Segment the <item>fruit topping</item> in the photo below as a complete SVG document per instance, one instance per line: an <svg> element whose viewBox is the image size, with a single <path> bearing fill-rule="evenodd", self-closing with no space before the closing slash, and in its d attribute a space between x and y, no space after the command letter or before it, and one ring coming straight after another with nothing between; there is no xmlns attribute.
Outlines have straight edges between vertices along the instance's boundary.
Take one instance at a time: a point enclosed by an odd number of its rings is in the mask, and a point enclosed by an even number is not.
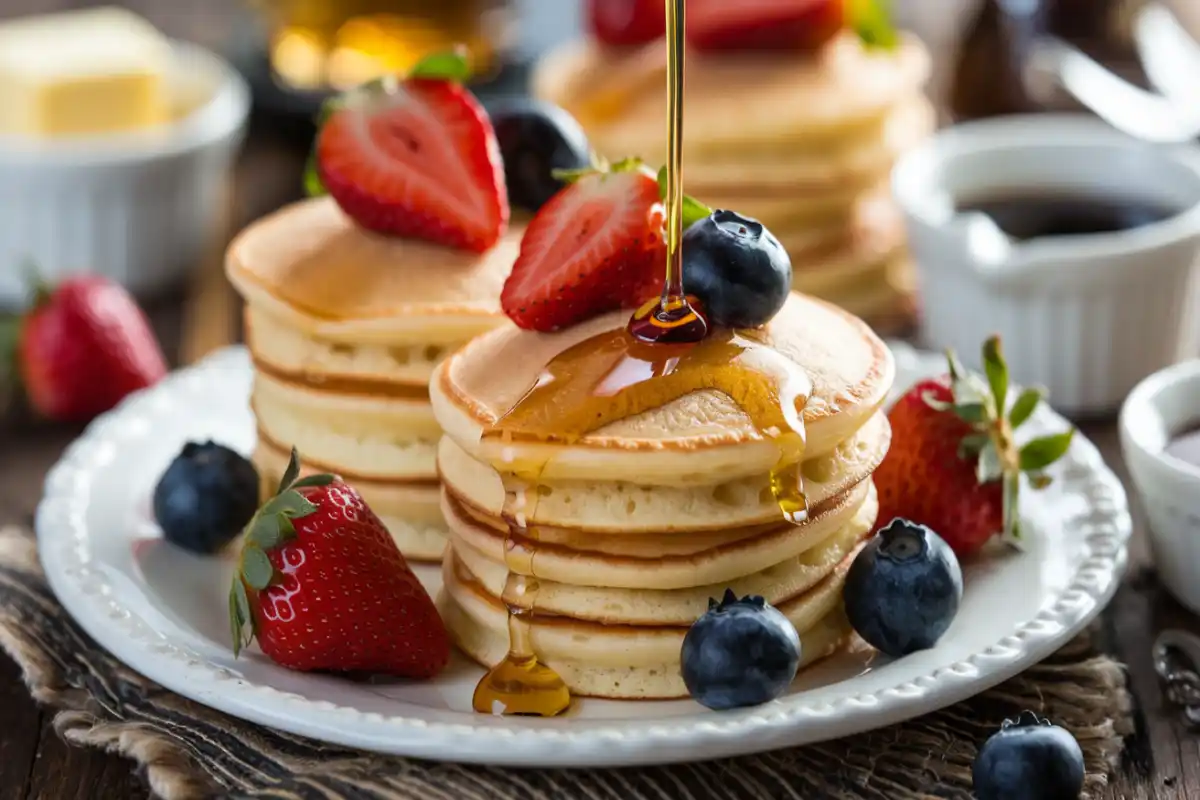
<svg viewBox="0 0 1200 800"><path fill-rule="evenodd" d="M638 160L628 160L609 166L604 165L562 176L572 182L542 207L526 228L519 255L501 293L502 309L520 328L540 331L555 331L607 311L638 304L646 286L660 281L666 254L663 239L664 210L654 176Z"/></svg>
<svg viewBox="0 0 1200 800"><path fill-rule="evenodd" d="M698 49L713 51L770 49L796 51L816 50L837 35L845 24L845 3L853 0L722 0L692 0L688 3L687 34L689 42Z"/></svg>
<svg viewBox="0 0 1200 800"><path fill-rule="evenodd" d="M800 639L792 623L780 612L759 596L749 596L739 600L732 590L727 589L721 602L710 598L708 611L693 624L686 635L681 652L682 675L691 697L706 707L717 710L757 705L776 699L786 690L796 675L801 653Z"/></svg>
<svg viewBox="0 0 1200 800"><path fill-rule="evenodd" d="M327 474L299 478L299 459L294 449L277 494L259 509L246 527L243 547L228 599L234 655L256 637L264 654L284 667L301 671L368 672L427 679L441 671L449 659L449 637L431 599L409 567L385 527L353 488Z"/></svg>
<svg viewBox="0 0 1200 800"><path fill-rule="evenodd" d="M845 610L852 627L869 644L889 656L901 657L917 651L932 648L949 627L958 610L963 591L962 573L957 558L944 540L926 526L895 518L862 548L850 568L843 591Z"/></svg>
<svg viewBox="0 0 1200 800"><path fill-rule="evenodd" d="M83 275L68 278L53 288L34 280L35 294L33 305L22 318L5 321L15 329L17 371L32 408L45 418L61 421L86 421L109 410L129 394L157 383L166 373L166 360L143 312L123 287L99 275Z"/></svg>
<svg viewBox="0 0 1200 800"><path fill-rule="evenodd" d="M535 212L567 184L555 175L556 171L584 169L591 164L588 141L582 127L568 112L552 104L524 99L519 99L499 105L491 111L491 118L503 158L509 198L513 205Z"/></svg>
<svg viewBox="0 0 1200 800"><path fill-rule="evenodd" d="M314 160L320 187L308 180L310 192L324 187L350 217L364 227L381 233L414 237L482 253L496 243L508 225L509 210L499 146L490 120L474 96L460 83L467 71L463 54L436 54L419 63L405 80L388 77L360 87L338 98L326 111L315 145Z"/></svg>
<svg viewBox="0 0 1200 800"><path fill-rule="evenodd" d="M1009 375L998 338L992 337L983 345L982 358L987 379L966 372L952 353L948 354L949 374L917 383L889 411L893 443L874 477L880 500L880 521L901 517L937 530L960 558L977 551L997 534L1014 543L1021 537L1018 500L1021 474L1026 473L1034 489L1046 487L1052 479L1043 471L1068 451L1074 429L1031 440L1018 447L1013 434L1030 416L1043 397L1036 389L1023 390L1009 407Z"/></svg>
<svg viewBox="0 0 1200 800"><path fill-rule="evenodd" d="M683 285L688 293L698 298L711 324L725 327L750 328L763 325L777 314L785 302L791 289L792 267L789 256L775 236L758 221L727 210L717 210L687 228L682 239L683 261Z"/></svg>
<svg viewBox="0 0 1200 800"><path fill-rule="evenodd" d="M591 33L601 43L616 47L640 45L653 41L665 35L666 29L665 5L663 0L588 0L587 19Z"/></svg>
<svg viewBox="0 0 1200 800"><path fill-rule="evenodd" d="M977 800L1072 800L1081 796L1085 774L1083 754L1077 740L1066 730L1038 717L1031 712L1022 712L1018 719L1005 721L999 731L991 736L980 749L973 766L973 790Z"/></svg>
<svg viewBox="0 0 1200 800"><path fill-rule="evenodd" d="M235 538L254 515L258 507L259 491L259 476L254 466L237 452L211 441L200 443L188 441L160 478L153 495L153 509L155 517L167 540L187 550L204 555L215 553Z"/></svg>

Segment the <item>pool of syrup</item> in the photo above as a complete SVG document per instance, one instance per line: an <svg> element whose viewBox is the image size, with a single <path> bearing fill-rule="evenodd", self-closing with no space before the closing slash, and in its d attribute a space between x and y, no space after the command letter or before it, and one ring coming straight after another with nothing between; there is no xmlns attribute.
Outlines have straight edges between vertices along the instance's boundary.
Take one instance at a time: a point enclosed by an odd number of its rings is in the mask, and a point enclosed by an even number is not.
<svg viewBox="0 0 1200 800"><path fill-rule="evenodd" d="M1025 192L1021 193L1007 193L958 201L958 210L980 212L990 217L1000 229L1017 240L1028 240L1052 236L1069 236L1126 231L1163 221L1177 214L1179 209L1135 199L1082 194Z"/></svg>
<svg viewBox="0 0 1200 800"><path fill-rule="evenodd" d="M1165 452L1171 456L1194 466L1200 467L1200 424L1193 424L1178 433L1174 434L1165 447Z"/></svg>

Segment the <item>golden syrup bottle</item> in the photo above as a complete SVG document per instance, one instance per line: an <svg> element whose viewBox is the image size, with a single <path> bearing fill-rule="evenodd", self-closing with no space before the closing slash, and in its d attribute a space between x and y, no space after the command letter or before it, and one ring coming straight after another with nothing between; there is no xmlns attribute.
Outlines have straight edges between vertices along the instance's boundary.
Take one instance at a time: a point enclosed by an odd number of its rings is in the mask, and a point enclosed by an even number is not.
<svg viewBox="0 0 1200 800"><path fill-rule="evenodd" d="M482 437L482 454L503 476L506 493L503 516L509 526L504 545L508 575L502 599L509 613L509 651L505 659L486 674L476 688L472 706L481 713L555 715L569 708L570 696L563 680L539 659L531 639L530 621L536 616L536 528L528 523L536 517L537 485L549 458L515 461L511 451L520 443L569 444L606 425L665 405L699 390L714 390L730 396L747 415L761 435L777 445L780 457L770 476L770 488L785 518L795 523L805 520L808 508L800 480L805 441L802 413L812 388L807 374L793 361L747 333L710 329L684 292L682 269L682 128L684 0L666 0L669 55L668 90L670 112L667 204L667 260L662 295L639 309L626 326L594 337L560 353L546 366L533 387Z"/></svg>

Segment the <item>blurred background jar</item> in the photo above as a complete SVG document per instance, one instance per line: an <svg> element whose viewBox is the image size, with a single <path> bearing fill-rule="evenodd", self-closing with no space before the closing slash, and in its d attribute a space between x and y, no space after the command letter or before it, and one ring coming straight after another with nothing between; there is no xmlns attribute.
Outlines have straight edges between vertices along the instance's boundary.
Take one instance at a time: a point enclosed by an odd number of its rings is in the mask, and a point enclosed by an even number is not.
<svg viewBox="0 0 1200 800"><path fill-rule="evenodd" d="M269 61L276 80L287 88L304 92L340 91L384 74L407 71L422 56L461 44L469 47L476 75L487 76L498 70L509 56L513 44L515 13L511 0L252 0L252 6L259 11L267 28Z"/></svg>

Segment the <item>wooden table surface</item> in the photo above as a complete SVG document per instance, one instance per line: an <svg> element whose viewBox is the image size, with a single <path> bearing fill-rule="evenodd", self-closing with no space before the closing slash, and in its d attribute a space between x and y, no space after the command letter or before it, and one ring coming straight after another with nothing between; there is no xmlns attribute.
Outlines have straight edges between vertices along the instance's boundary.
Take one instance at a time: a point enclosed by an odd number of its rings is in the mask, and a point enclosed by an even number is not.
<svg viewBox="0 0 1200 800"><path fill-rule="evenodd" d="M1137 701L1137 729L1128 744L1119 775L1102 797L1126 800L1158 798L1200 800L1200 736L1190 735L1163 703L1150 658L1154 635L1166 626L1200 630L1200 623L1163 593L1150 570L1144 527L1134 498L1136 531L1128 577L1103 619L1101 639L1106 650L1129 666L1130 687ZM39 708L30 698L12 661L0 654L0 800L136 800L149 796L125 759L65 745L53 732L51 711ZM45 472L80 430L76 428L0 421L0 526L13 523L29 526ZM233 229L296 196L303 153L295 145L263 134L261 126L251 136L239 163L231 195L230 224ZM227 30L228 18L217 6L231 7L231 0L197 3L142 1L135 4L166 29L187 29L193 38L214 42ZM179 362L182 344L203 340L177 298L150 303L149 312L169 354ZM1124 481L1126 477L1113 421L1086 423L1081 430L1095 442ZM5 16L27 10L88 4L82 0L6 0L0 14ZM212 287L218 261L214 261L197 285Z"/></svg>

